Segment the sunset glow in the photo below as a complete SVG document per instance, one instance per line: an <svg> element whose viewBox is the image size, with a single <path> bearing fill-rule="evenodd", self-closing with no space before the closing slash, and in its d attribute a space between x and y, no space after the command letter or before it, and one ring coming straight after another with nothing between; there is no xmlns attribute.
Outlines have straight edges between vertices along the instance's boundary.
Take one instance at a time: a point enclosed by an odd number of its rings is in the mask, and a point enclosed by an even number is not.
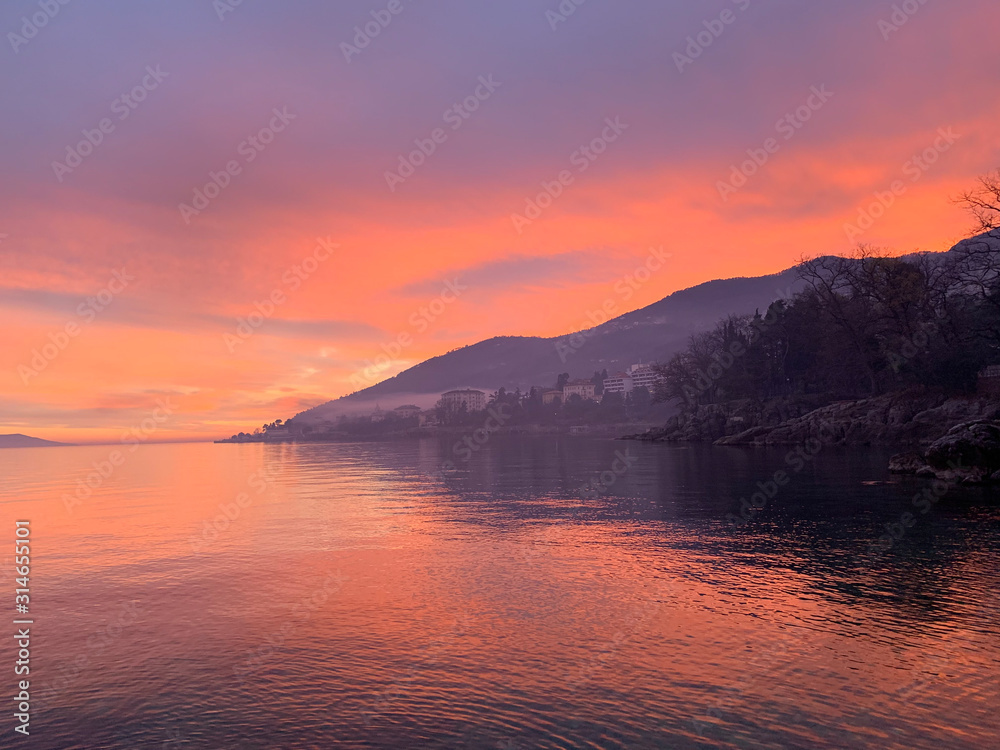
<svg viewBox="0 0 1000 750"><path fill-rule="evenodd" d="M996 46L976 40L1000 23L997 4L974 0L953 14L945 3L927 3L895 30L885 27L892 3L809 4L733 2L733 22L681 71L677 58L704 29L706 9L679 2L644 2L626 16L612 3L591 0L555 26L536 2L409 5L357 54L344 49L371 17L365 4L269 4L250 0L220 16L210 2L66 6L28 41L5 50L0 88L6 111L0 243L0 431L71 442L117 441L165 400L176 407L149 440L213 439L274 420L356 390L352 378L406 335L384 378L436 355L497 335L555 336L582 328L593 309L657 247L672 257L626 304L632 310L709 279L777 273L806 256L849 253L858 240L904 252L945 249L971 232L970 219L952 200L1000 162L996 136ZM860 237L846 231L898 180L904 186ZM719 184L756 153L768 156L735 192L720 195ZM3 31L17 35L35 4L14 2L0 14ZM806 104L815 86L833 93L820 107Z"/></svg>

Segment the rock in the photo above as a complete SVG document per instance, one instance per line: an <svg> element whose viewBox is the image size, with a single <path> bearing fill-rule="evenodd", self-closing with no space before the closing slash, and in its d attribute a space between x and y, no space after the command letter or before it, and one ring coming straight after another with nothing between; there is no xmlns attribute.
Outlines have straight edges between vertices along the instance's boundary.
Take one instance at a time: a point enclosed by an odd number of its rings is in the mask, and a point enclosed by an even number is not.
<svg viewBox="0 0 1000 750"><path fill-rule="evenodd" d="M932 468L939 479L964 483L979 483L985 481L1000 470L1000 424L987 421L974 421L956 425L942 437L932 443L925 453L926 462Z"/></svg>
<svg viewBox="0 0 1000 750"><path fill-rule="evenodd" d="M746 429L746 421L744 417L740 416L727 418L725 425L725 435L730 436L744 432Z"/></svg>
<svg viewBox="0 0 1000 750"><path fill-rule="evenodd" d="M930 469L925 460L922 454L915 452L904 452L890 457L888 469L891 473L904 474L917 474L923 469Z"/></svg>
<svg viewBox="0 0 1000 750"><path fill-rule="evenodd" d="M771 432L770 428L764 427L754 427L734 435L721 438L715 441L714 445L753 445L758 437L765 436Z"/></svg>
<svg viewBox="0 0 1000 750"><path fill-rule="evenodd" d="M953 397L919 391L908 391L888 394L857 401L832 402L820 396L799 396L778 398L761 401L744 400L682 407L682 411L647 439L674 442L713 442L718 445L795 445L819 438L825 445L888 445L915 448L926 446L956 425L983 422L1000 423L1000 402L983 398ZM911 457L907 469L900 465L899 472L927 474L927 469Z"/></svg>

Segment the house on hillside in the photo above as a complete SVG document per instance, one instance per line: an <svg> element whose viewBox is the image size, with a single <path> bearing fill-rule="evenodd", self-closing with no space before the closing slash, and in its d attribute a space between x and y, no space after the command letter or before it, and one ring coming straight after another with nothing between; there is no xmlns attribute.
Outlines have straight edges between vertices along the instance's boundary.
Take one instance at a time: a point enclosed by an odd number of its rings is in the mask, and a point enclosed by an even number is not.
<svg viewBox="0 0 1000 750"><path fill-rule="evenodd" d="M464 405L467 411L483 411L486 407L487 396L483 391L469 389L449 391L441 395L441 404L446 408L450 410L458 410Z"/></svg>
<svg viewBox="0 0 1000 750"><path fill-rule="evenodd" d="M563 397L563 390L547 390L542 393L542 404L547 405L554 403L562 403Z"/></svg>
<svg viewBox="0 0 1000 750"><path fill-rule="evenodd" d="M574 395L578 395L585 400L595 400L596 390L596 386L593 382L586 380L574 380L566 384L563 389L563 397L567 400Z"/></svg>
<svg viewBox="0 0 1000 750"><path fill-rule="evenodd" d="M422 410L418 406L412 405L404 405L397 407L393 410L393 414L400 418L406 419L418 416Z"/></svg>

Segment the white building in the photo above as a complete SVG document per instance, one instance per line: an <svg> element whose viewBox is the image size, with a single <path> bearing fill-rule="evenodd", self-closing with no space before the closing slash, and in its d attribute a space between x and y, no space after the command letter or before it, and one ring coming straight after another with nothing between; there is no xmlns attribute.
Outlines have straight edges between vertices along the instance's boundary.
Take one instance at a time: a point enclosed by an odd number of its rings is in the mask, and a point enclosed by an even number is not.
<svg viewBox="0 0 1000 750"><path fill-rule="evenodd" d="M607 378L603 382L605 393L630 393L634 387L634 382L630 375L624 372L621 372Z"/></svg>
<svg viewBox="0 0 1000 750"><path fill-rule="evenodd" d="M651 391L661 378L650 365L638 364L632 364L626 372L620 372L604 380L604 392L609 393L620 393L627 394L639 387L645 387Z"/></svg>
<svg viewBox="0 0 1000 750"><path fill-rule="evenodd" d="M441 398L441 403L445 408L459 410L463 404L467 411L481 411L486 408L487 398L485 393L481 391L469 389L463 390L455 390L444 393Z"/></svg>
<svg viewBox="0 0 1000 750"><path fill-rule="evenodd" d="M652 390L656 384L661 378L650 365L634 364L628 368L628 374L633 382L633 388L643 387Z"/></svg>

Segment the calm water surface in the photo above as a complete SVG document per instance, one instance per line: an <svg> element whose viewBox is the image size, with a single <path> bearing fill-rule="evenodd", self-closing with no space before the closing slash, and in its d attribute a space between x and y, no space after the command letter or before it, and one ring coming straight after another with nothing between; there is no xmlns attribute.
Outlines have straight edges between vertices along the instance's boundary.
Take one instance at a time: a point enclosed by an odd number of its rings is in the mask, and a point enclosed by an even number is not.
<svg viewBox="0 0 1000 750"><path fill-rule="evenodd" d="M864 556L869 544L908 509L924 482L887 476L885 453L828 450L804 466L747 527L736 529L726 519L760 483L787 466L784 451L639 445L580 438L495 438L467 462L455 459L450 440L328 445L143 445L70 512L64 502L114 447L0 450L0 517L10 538L15 517L33 522L31 740L19 741L4 710L3 747L60 748L656 748L990 748L1000 746L1000 576L1000 501L986 490L953 490L877 560ZM633 465L619 476L615 453L628 448ZM4 695L13 694L13 676L5 665ZM442 475L441 465L451 458L459 467ZM5 637L4 664L14 661Z"/></svg>

